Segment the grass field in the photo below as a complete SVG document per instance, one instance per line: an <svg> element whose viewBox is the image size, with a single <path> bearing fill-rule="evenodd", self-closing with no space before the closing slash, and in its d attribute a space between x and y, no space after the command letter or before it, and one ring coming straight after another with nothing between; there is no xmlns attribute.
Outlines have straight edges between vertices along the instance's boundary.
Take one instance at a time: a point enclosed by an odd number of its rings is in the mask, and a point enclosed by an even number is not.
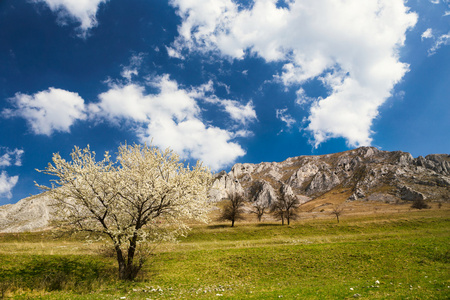
<svg viewBox="0 0 450 300"><path fill-rule="evenodd" d="M365 214L343 215L339 224L332 218L304 218L288 226L273 222L256 223L252 222L237 223L233 229L227 224L214 223L206 225L194 225L192 230L186 238L181 238L179 243L162 244L157 249L151 260L135 282L121 282L116 279L117 271L114 258L105 256L99 243L87 243L80 237L63 237L55 238L48 232L13 234L0 234L0 298L28 299L32 298L53 299L326 299L450 299L450 210L445 207L441 209L403 211Z"/></svg>

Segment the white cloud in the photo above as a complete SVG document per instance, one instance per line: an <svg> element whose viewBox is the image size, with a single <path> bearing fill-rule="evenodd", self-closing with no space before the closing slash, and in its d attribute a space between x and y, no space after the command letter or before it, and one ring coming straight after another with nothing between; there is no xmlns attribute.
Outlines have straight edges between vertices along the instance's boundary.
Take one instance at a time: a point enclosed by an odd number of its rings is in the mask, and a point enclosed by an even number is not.
<svg viewBox="0 0 450 300"><path fill-rule="evenodd" d="M121 76L129 81L131 81L132 76L138 76L139 72L138 72L137 68L124 67L121 73Z"/></svg>
<svg viewBox="0 0 450 300"><path fill-rule="evenodd" d="M7 172L3 170L0 174L0 197L5 197L9 199L13 196L11 192L15 185L17 184L19 176L8 176Z"/></svg>
<svg viewBox="0 0 450 300"><path fill-rule="evenodd" d="M58 14L59 22L65 25L66 19L74 19L80 23L79 30L79 37L86 37L88 30L98 25L96 17L99 5L108 1L109 0L31 0L36 3L39 2L43 2L47 4L50 9L54 12Z"/></svg>
<svg viewBox="0 0 450 300"><path fill-rule="evenodd" d="M299 106L309 105L314 102L315 99L311 97L308 97L304 89L303 88L299 88L296 92L296 101L295 99L296 104L301 105Z"/></svg>
<svg viewBox="0 0 450 300"><path fill-rule="evenodd" d="M33 95L29 95L18 93L10 100L16 108L12 109L6 109L1 113L6 117L21 117L27 120L32 130L35 134L42 134L50 136L54 131L69 132L71 127L76 120L82 120L86 119L84 100L76 93L71 92L51 87L47 90L39 92Z"/></svg>
<svg viewBox="0 0 450 300"><path fill-rule="evenodd" d="M21 149L17 149L17 148L13 150L8 149L10 148L0 147L0 153L4 153L0 156L0 167L8 167L13 165L16 166L21 166L22 164L21 158L25 151Z"/></svg>
<svg viewBox="0 0 450 300"><path fill-rule="evenodd" d="M440 0L428 0L433 4L439 4L440 2Z"/></svg>
<svg viewBox="0 0 450 300"><path fill-rule="evenodd" d="M428 51L428 53L430 56L435 54L438 49L445 45L449 45L450 43L450 32L446 34L444 34L442 35L437 38L434 44Z"/></svg>
<svg viewBox="0 0 450 300"><path fill-rule="evenodd" d="M145 55L144 53L141 53L133 55L130 59L130 62L128 66L123 66L123 68L121 72L121 76L130 82L132 78L133 75L138 77L139 72L138 70L140 67L143 61Z"/></svg>
<svg viewBox="0 0 450 300"><path fill-rule="evenodd" d="M287 112L288 109L286 108L282 109L277 109L276 112L276 117L286 124L286 126L289 130L296 122L295 119L289 114Z"/></svg>
<svg viewBox="0 0 450 300"><path fill-rule="evenodd" d="M424 39L432 38L433 37L432 28L429 28L423 32L421 36L422 41Z"/></svg>
<svg viewBox="0 0 450 300"><path fill-rule="evenodd" d="M167 47L166 45L166 50L169 57L177 58L180 59L184 59L184 56L176 49L171 47Z"/></svg>
<svg viewBox="0 0 450 300"><path fill-rule="evenodd" d="M246 154L239 144L229 141L234 138L233 133L213 126L206 126L199 118L191 118L178 122L171 119L166 119L160 118L149 121L147 129L141 133L140 137L143 142L153 142L161 148L165 148L169 147L185 158L190 158L199 159L214 170L218 170L232 163L239 157Z"/></svg>
<svg viewBox="0 0 450 300"><path fill-rule="evenodd" d="M257 119L256 113L254 109L253 102L249 101L245 106L241 104L237 101L231 100L222 100L221 103L224 107L226 112L230 115L232 119L243 124L244 125Z"/></svg>
<svg viewBox="0 0 450 300"><path fill-rule="evenodd" d="M190 91L190 95L196 98L199 98L206 102L214 104L220 106L222 106L225 112L228 113L232 120L243 125L247 125L249 123L257 120L257 116L254 107L253 103L251 100L245 105L241 104L239 101L226 99L221 99L214 95L214 91L213 82L210 80L208 83L204 84L197 88ZM216 85L224 86L228 93L230 93L230 90L228 86L220 82Z"/></svg>
<svg viewBox="0 0 450 300"><path fill-rule="evenodd" d="M182 24L178 27L179 36L172 45L177 53L181 53L183 49L207 53L216 53L232 59L243 59L247 52L260 56L268 62L276 61L284 63L283 71L275 77L286 86L299 85L310 79L321 78L331 94L323 99L317 99L311 109L307 129L313 134L315 147L331 137L344 137L351 146L366 145L371 143L371 127L373 118L377 116L379 108L391 94L392 89L408 70L408 65L399 61L399 48L404 44L406 31L415 25L417 18L416 13L411 13L402 0L350 0L346 1L318 0L289 1L287 7L277 7L277 0L255 0L250 9L243 8L231 0L217 0L204 2L185 0L172 0L170 3L177 8L177 12L182 19Z"/></svg>
<svg viewBox="0 0 450 300"><path fill-rule="evenodd" d="M21 166L22 164L21 158L24 152L23 150L19 149L10 150L9 148L0 146L0 168L10 167L11 165L17 166ZM9 176L5 170L0 173L0 198L5 197L9 199L13 196L11 192L14 187L18 183L19 176Z"/></svg>
<svg viewBox="0 0 450 300"><path fill-rule="evenodd" d="M154 79L149 83L159 91L154 94L147 93L144 86L131 83L124 85L112 85L108 91L99 95L100 101L96 104L91 104L88 109L95 114L113 122L134 122L136 130L141 142L152 143L162 148L170 147L184 158L200 159L215 171L234 162L237 157L243 156L245 152L240 145L231 141L239 134L213 126L204 124L200 117L200 109L197 102L199 97L204 97L206 92L211 90L211 84L203 85L197 88L185 89L179 87L176 81L170 79L168 74Z"/></svg>

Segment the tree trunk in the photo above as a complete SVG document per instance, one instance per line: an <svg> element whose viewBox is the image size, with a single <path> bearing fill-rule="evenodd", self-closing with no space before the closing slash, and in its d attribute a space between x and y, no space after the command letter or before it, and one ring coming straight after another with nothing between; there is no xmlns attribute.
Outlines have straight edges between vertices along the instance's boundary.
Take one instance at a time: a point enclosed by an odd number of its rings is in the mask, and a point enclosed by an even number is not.
<svg viewBox="0 0 450 300"><path fill-rule="evenodd" d="M233 218L231 227L234 227L235 220Z"/></svg>
<svg viewBox="0 0 450 300"><path fill-rule="evenodd" d="M137 241L137 235L135 232L134 234L130 241L130 245L128 251L127 265L132 265L136 249Z"/></svg>
<svg viewBox="0 0 450 300"><path fill-rule="evenodd" d="M120 246L116 245L115 246L116 254L119 270L119 279L125 279L126 275L126 263L121 249Z"/></svg>
<svg viewBox="0 0 450 300"><path fill-rule="evenodd" d="M124 258L122 250L119 246L115 246L115 247L119 269L119 280L131 280L135 279L138 273L142 267L142 263L137 265L133 264L134 257L136 248L136 239L133 238L130 242L130 247L129 247L127 260Z"/></svg>

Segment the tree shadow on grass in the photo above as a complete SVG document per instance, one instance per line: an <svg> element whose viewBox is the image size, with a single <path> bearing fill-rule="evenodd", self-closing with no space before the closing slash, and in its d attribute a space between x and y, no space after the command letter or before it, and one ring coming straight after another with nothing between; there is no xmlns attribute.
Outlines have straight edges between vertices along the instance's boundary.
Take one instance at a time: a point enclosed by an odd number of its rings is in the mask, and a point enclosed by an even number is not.
<svg viewBox="0 0 450 300"><path fill-rule="evenodd" d="M211 225L207 226L208 229L212 229L227 228L232 226L229 224L216 224L215 225Z"/></svg>
<svg viewBox="0 0 450 300"><path fill-rule="evenodd" d="M278 227L283 226L282 224L274 223L259 223L255 225L258 227Z"/></svg>
<svg viewBox="0 0 450 300"><path fill-rule="evenodd" d="M85 256L52 256L34 255L32 256L22 257L23 261L16 263L20 264L14 268L0 269L0 281L8 283L12 289L37 290L53 291L70 290L79 293L84 293L89 292L107 282L113 281L117 275L117 270L115 270L113 265L93 257Z"/></svg>

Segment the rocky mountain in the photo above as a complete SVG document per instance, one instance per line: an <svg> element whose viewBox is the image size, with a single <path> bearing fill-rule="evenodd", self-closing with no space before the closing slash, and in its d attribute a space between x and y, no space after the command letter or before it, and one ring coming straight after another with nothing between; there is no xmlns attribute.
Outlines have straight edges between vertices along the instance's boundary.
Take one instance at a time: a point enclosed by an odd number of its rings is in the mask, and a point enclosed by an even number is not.
<svg viewBox="0 0 450 300"><path fill-rule="evenodd" d="M422 199L426 201L450 201L450 154L434 154L423 157L414 158L408 153L399 151L391 152L379 150L373 147L362 147L357 149L339 153L317 156L301 156L289 158L282 162L264 162L257 164L251 164L247 163L234 165L229 173L223 171L215 175L215 179L210 194L211 201L219 201L227 197L227 193L237 191L245 194L253 204L268 206L277 198L280 192L293 194L311 211L333 198L341 202L350 201L378 201L395 203ZM0 232L12 232L36 230L46 227L51 217L50 199L44 194L26 198L13 205L0 206Z"/></svg>
<svg viewBox="0 0 450 300"><path fill-rule="evenodd" d="M47 197L46 192L42 194L28 197L21 200L15 204L11 204L0 206L0 232L18 232L31 231L47 227L50 221L52 209L49 205L52 200Z"/></svg>
<svg viewBox="0 0 450 300"><path fill-rule="evenodd" d="M299 199L301 203L305 203L328 194L339 195L347 201L365 200L389 202L410 201L421 199L428 201L450 201L450 154L434 154L423 157L413 158L411 154L399 151L392 152L379 150L373 147L363 147L356 149L339 153L317 156L302 156L289 158L282 162L277 162L254 164L247 163L234 165L229 173L224 172L218 173L213 187L222 192L211 195L213 199L219 200L228 193L236 190L245 191L251 201L255 203L269 205L275 200L281 189L289 188Z"/></svg>

